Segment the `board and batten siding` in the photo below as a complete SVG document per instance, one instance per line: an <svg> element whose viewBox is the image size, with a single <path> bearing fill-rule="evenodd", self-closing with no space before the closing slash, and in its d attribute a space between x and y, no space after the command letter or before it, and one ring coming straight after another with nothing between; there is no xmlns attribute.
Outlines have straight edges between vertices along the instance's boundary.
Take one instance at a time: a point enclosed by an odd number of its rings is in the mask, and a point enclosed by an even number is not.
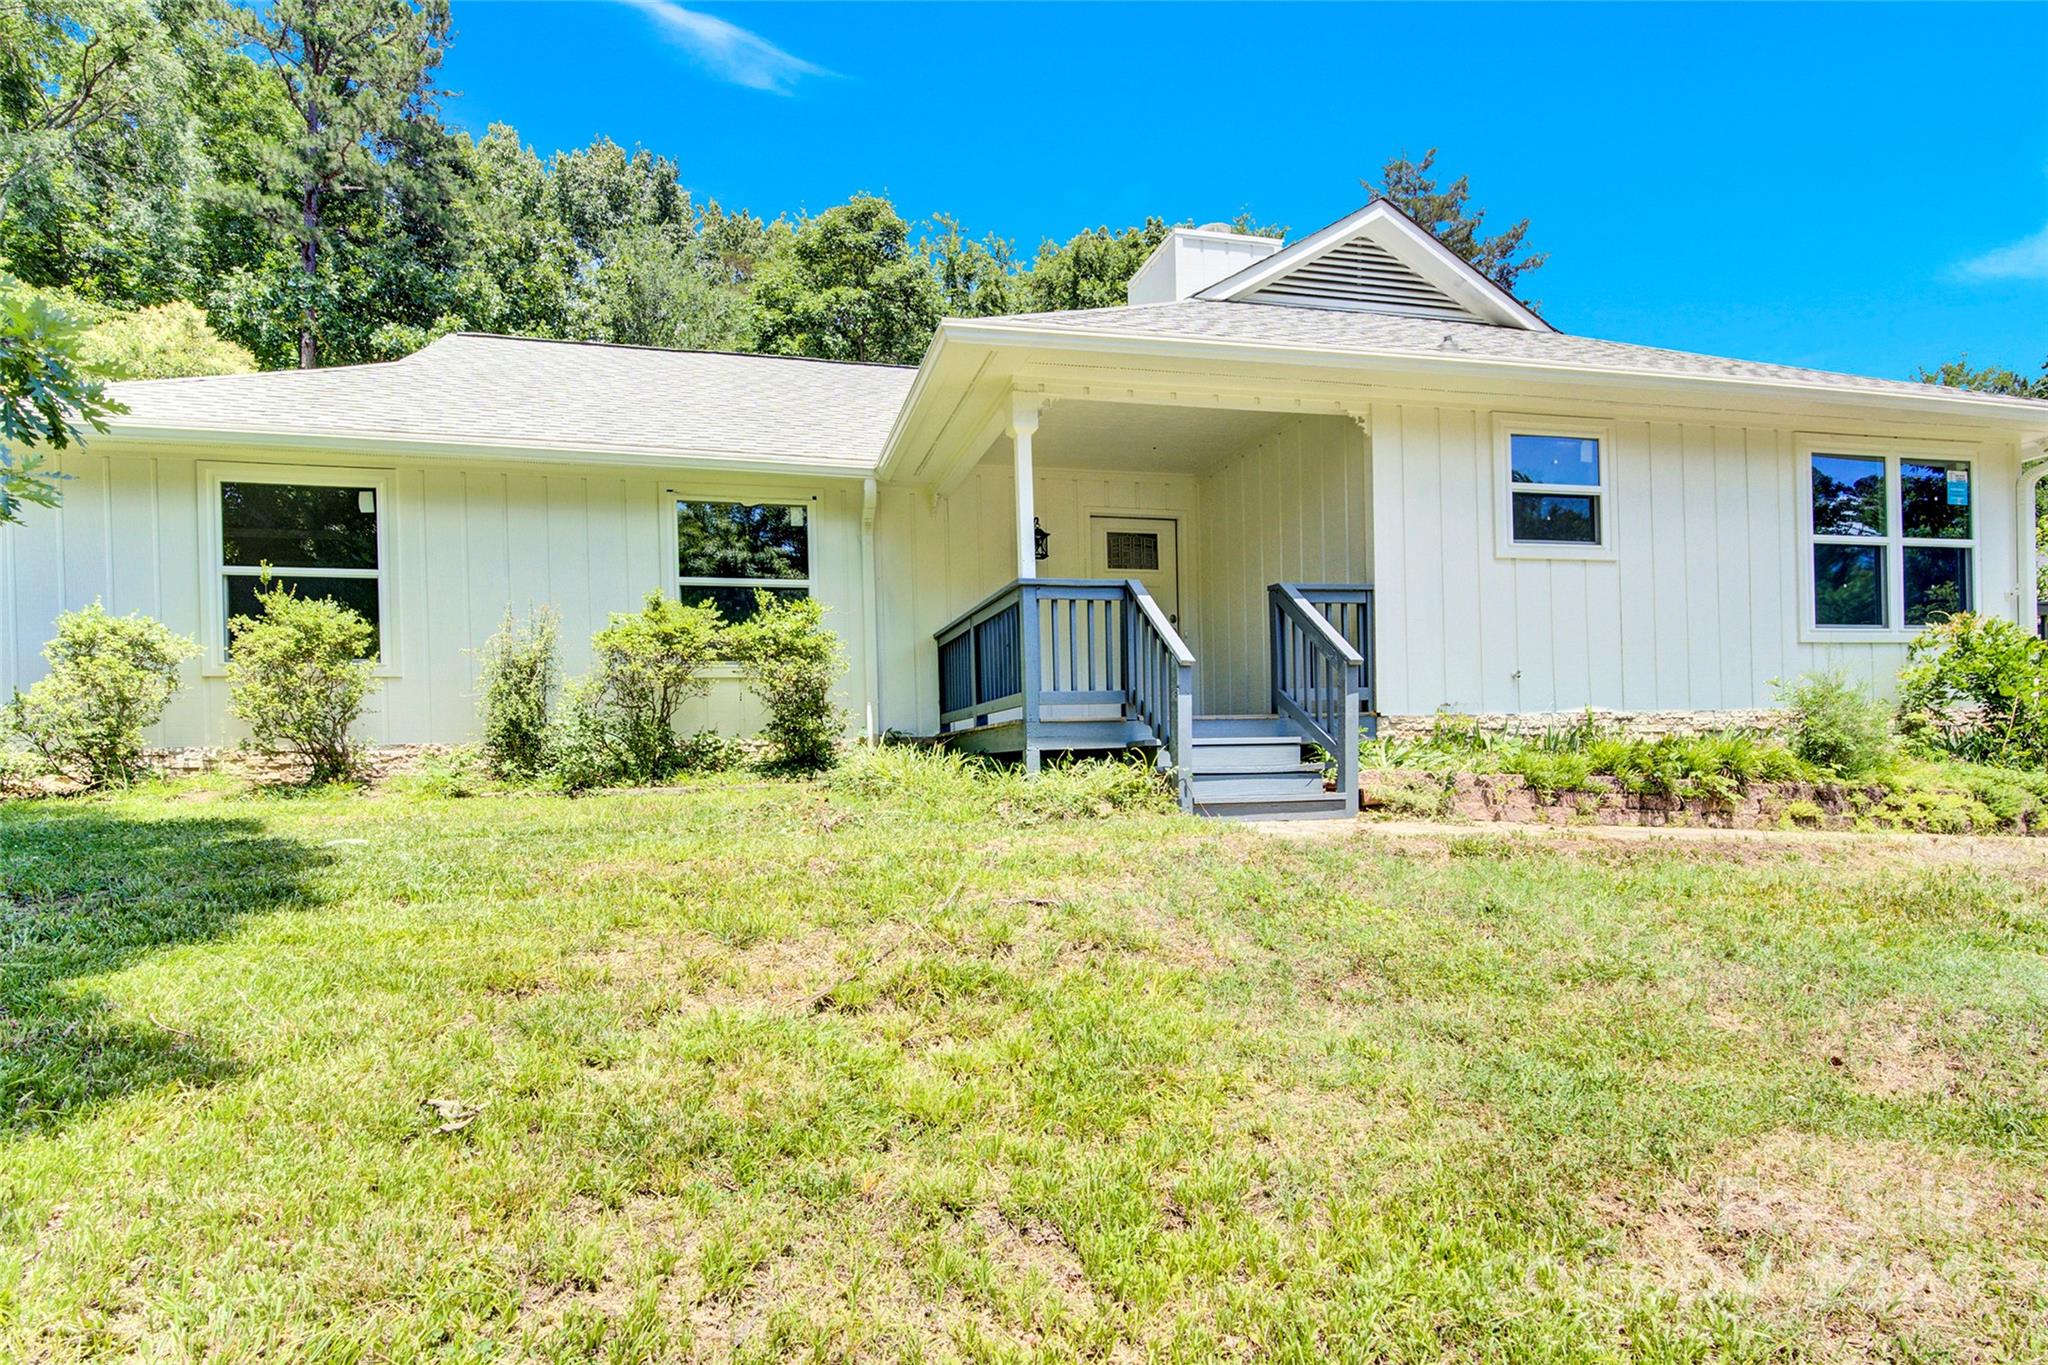
<svg viewBox="0 0 2048 1365"><path fill-rule="evenodd" d="M363 739L385 743L460 741L475 735L476 651L498 627L505 613L547 603L561 612L562 667L572 677L589 668L591 636L612 612L635 610L650 588L674 593L671 488L702 497L804 498L814 494L813 585L848 647L849 667L840 700L858 715L866 628L861 616L860 481L599 466L403 460L356 454L138 449L105 437L58 460L63 500L60 509L27 508L25 525L0 528L0 696L31 683L46 671L40 653L58 613L100 599L113 613L143 612L205 643L201 593L218 591L217 546L202 545L201 465L215 463L384 471L391 481L385 521L394 657L359 726ZM196 660L153 740L166 745L225 745L243 734L228 714L225 680ZM759 728L759 707L725 669L704 696L688 703L682 724L744 734Z"/></svg>
<svg viewBox="0 0 2048 1365"><path fill-rule="evenodd" d="M1592 707L1634 711L1740 709L1773 705L1771 680L1831 669L1889 690L1906 655L1903 642L1821 642L1802 639L1800 432L1840 427L1773 427L1575 416L1612 422L1614 557L1604 560L1504 558L1495 547L1497 499L1492 410L1377 403L1371 417L1380 708L1389 714L1553 712ZM2014 580L2016 454L2012 446L1978 442L1974 450L1977 602L1988 613L2007 614Z"/></svg>
<svg viewBox="0 0 2048 1365"><path fill-rule="evenodd" d="M1198 706L1207 714L1267 714L1269 710L1267 587L1274 582L1371 583L1373 558L1372 473L1365 433L1350 419L1319 416L1291 418L1275 432L1211 468L1200 479L1202 557L1193 601L1190 646L1196 653Z"/></svg>
<svg viewBox="0 0 2048 1365"><path fill-rule="evenodd" d="M935 497L914 488L885 486L880 490L876 526L882 722L884 729L925 736L936 732L938 712L935 631L1017 576L1015 490L1009 465L984 463L948 494ZM1049 558L1037 564L1040 577L1092 577L1088 519L1094 515L1167 515L1178 519L1184 604L1196 594L1193 566L1201 562L1197 480L1192 474L1070 470L1040 466L1033 483L1036 516L1049 535Z"/></svg>

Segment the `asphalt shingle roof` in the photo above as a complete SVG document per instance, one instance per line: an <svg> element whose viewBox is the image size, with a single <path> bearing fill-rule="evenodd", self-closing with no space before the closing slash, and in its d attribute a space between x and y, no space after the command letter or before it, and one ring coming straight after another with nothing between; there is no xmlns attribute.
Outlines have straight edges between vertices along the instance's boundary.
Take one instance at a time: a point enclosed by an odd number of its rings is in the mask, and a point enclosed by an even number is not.
<svg viewBox="0 0 2048 1365"><path fill-rule="evenodd" d="M381 364L113 384L111 390L130 410L120 426L320 437L357 437L660 455L733 457L872 471L915 374L911 368L454 333L401 360Z"/></svg>
<svg viewBox="0 0 2048 1365"><path fill-rule="evenodd" d="M1485 361L1540 364L1607 372L1796 384L1881 394L1957 396L1957 390L1922 384L1711 356L1550 332L1413 316L1244 302L1189 300L1153 304L980 319L977 324L1082 332L1117 333L1224 343L1265 343L1371 355L1463 356Z"/></svg>

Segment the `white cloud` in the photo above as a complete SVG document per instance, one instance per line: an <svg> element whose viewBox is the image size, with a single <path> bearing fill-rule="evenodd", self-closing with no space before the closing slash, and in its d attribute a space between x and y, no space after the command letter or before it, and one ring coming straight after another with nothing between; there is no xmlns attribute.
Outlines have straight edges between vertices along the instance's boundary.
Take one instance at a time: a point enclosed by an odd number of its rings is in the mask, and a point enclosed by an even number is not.
<svg viewBox="0 0 2048 1365"><path fill-rule="evenodd" d="M1958 267L1958 273L1965 278L1980 280L2028 280L2048 282L2048 226L2040 231L2015 242L1964 261Z"/></svg>
<svg viewBox="0 0 2048 1365"><path fill-rule="evenodd" d="M669 42L686 51L715 76L742 87L788 95L800 77L831 74L824 69L793 55L754 33L716 17L686 8L672 0L619 0L646 15Z"/></svg>

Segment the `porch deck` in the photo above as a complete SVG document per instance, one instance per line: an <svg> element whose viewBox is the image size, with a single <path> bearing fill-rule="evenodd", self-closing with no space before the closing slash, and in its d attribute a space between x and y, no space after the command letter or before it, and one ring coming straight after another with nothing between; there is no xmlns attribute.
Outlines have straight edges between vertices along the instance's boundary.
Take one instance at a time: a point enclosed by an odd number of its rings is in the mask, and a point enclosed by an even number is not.
<svg viewBox="0 0 2048 1365"><path fill-rule="evenodd" d="M1197 659L1139 580L1030 578L1012 581L936 632L941 740L964 751L1016 756L1034 772L1048 753L1147 752L1173 775L1183 809L1210 814L1280 816L1347 815L1357 810L1357 753L1361 732L1371 728L1373 591L1369 584L1272 584L1268 590L1268 649L1271 713L1262 717L1198 717L1195 712ZM1338 773L1334 792L1324 789L1322 761L1303 760L1310 745L1333 758Z"/></svg>

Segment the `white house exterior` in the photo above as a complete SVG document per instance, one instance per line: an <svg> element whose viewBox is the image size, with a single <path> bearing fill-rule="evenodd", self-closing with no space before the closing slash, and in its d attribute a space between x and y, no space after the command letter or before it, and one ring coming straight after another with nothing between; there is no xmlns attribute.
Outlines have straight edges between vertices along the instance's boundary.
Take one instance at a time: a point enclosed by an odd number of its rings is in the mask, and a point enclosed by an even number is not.
<svg viewBox="0 0 2048 1365"><path fill-rule="evenodd" d="M862 731L924 735L1002 723L1002 713L943 719L939 632L1013 580L1136 584L1062 667L1053 626L1087 638L1097 597L1046 599L1033 657L1078 740L1165 697L1201 716L1271 716L1278 583L1371 588L1372 618L1339 631L1372 658L1353 680L1378 713L1722 710L1768 706L1771 680L1826 667L1887 684L1924 613L1957 605L2033 623L2032 483L2042 474L2048 403L1603 342L1557 333L1382 202L1292 245L1209 230L1178 230L1132 282L1130 307L945 322L917 369L459 335L390 364L119 385L129 415L63 459L64 505L0 532L0 691L32 682L55 614L93 601L158 617L205 647L158 738L176 746L232 743L222 671L224 620L260 559L379 616L384 684L363 727L372 742L454 741L474 733L474 652L509 610L550 603L562 613L567 669L584 666L590 632L651 590L698 595L745 587L679 547L678 516L750 518L776 541L774 586L821 598L852 659L843 697ZM1159 697L1112 697L1127 641L1103 623L1124 609L1165 641ZM721 679L687 722L743 730L755 720L736 680ZM1308 693L1344 690L1342 648L1323 637L1303 641ZM263 521L292 499L346 525L297 539Z"/></svg>

